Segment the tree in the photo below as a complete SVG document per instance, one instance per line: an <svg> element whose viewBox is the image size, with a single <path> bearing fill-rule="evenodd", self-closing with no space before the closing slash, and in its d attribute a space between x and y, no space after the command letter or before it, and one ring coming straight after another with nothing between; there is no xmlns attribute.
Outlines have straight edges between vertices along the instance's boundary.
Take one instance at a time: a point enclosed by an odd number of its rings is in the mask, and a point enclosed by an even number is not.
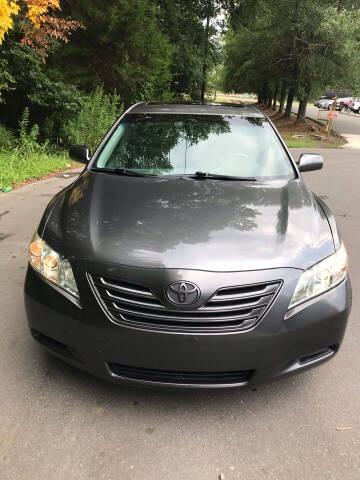
<svg viewBox="0 0 360 480"><path fill-rule="evenodd" d="M172 53L170 69L172 77L171 84L171 91L177 96L185 94L196 100L205 95L206 85L208 77L220 60L221 47L219 37L220 25L215 16L220 12L221 2L212 0L153 0L159 12L160 25L163 32L168 38L172 47Z"/></svg>
<svg viewBox="0 0 360 480"><path fill-rule="evenodd" d="M4 0L0 0L0 44L3 42L5 35L9 29L13 28L13 17L19 13L20 8L16 1L12 1Z"/></svg>
<svg viewBox="0 0 360 480"><path fill-rule="evenodd" d="M158 26L158 12L150 0L108 0L102 3L97 0L64 0L62 4L64 13L73 18L77 18L86 26L86 30L79 30L74 33L73 40L69 45L61 46L49 61L52 74L61 77L68 83L73 83L86 92L90 92L100 84L109 92L115 88L126 106L137 100L158 97L168 90L171 79L170 68L172 48L166 36Z"/></svg>
<svg viewBox="0 0 360 480"><path fill-rule="evenodd" d="M10 127L15 128L25 107L29 107L32 121L40 124L42 136L44 132L44 127L47 127L47 137L56 138L59 134L62 123L73 116L79 110L81 101L80 93L76 87L65 83L58 78L53 79L48 75L47 66L33 49L19 44L17 31L11 31L4 44L0 46L0 65L4 67L0 74L0 87L3 101L0 105L0 120Z"/></svg>
<svg viewBox="0 0 360 480"><path fill-rule="evenodd" d="M214 64L216 64L216 53L219 49L219 45L217 45L217 33L216 24L220 25L217 18L223 10L224 2L217 0L200 0L198 7L199 15L200 19L205 26L204 28L203 43L203 52L202 75L201 90L200 95L201 101L205 101L205 95L207 87L207 83L209 68L211 65L211 58L215 60Z"/></svg>
<svg viewBox="0 0 360 480"><path fill-rule="evenodd" d="M171 76L170 89L177 97L184 94L189 96L194 99L199 98L202 78L203 44L203 26L198 16L194 0L156 0L154 1L159 13L158 17L161 30L171 44L172 55L170 61L170 70Z"/></svg>
<svg viewBox="0 0 360 480"><path fill-rule="evenodd" d="M246 90L258 93L260 102L270 104L269 96L279 82L283 85L282 94L281 111L284 105L286 88L288 88L288 100L284 116L291 116L292 100L295 94L300 101L297 123L305 122L306 108L310 96L317 94L328 86L350 86L358 83L359 73L360 5L350 0L276 0L251 0L253 10L242 18L240 14L248 3L244 0L232 0L231 30L226 37L225 89L238 91Z"/></svg>
<svg viewBox="0 0 360 480"><path fill-rule="evenodd" d="M21 21L21 30L23 34L21 41L22 45L28 45L37 51L43 56L49 50L55 41L62 41L67 43L72 32L78 28L83 27L81 23L67 18L63 18L56 16L54 12L60 10L60 0L0 0L0 45L3 43L6 33L14 27L14 18L18 16Z"/></svg>
<svg viewBox="0 0 360 480"><path fill-rule="evenodd" d="M340 2L336 0L331 5L324 0L319 2L307 2L305 10L303 5L300 14L301 22L299 26L299 34L296 39L295 50L296 55L295 59L298 70L297 91L300 102L297 122L302 124L305 120L306 106L310 95L318 92L328 85L337 86L348 86L354 84L359 77L359 33L360 9L359 5L351 4L350 12L345 2L339 11ZM319 18L319 23L315 29L311 18Z"/></svg>

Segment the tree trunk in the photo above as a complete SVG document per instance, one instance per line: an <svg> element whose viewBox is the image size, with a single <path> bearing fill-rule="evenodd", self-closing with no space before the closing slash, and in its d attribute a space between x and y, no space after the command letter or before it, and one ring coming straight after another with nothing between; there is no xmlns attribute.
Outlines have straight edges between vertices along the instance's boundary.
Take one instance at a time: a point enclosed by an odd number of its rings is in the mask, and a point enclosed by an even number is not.
<svg viewBox="0 0 360 480"><path fill-rule="evenodd" d="M261 90L258 95L258 100L259 104L264 105L267 103L268 93L268 88L267 81L265 80L262 85Z"/></svg>
<svg viewBox="0 0 360 480"><path fill-rule="evenodd" d="M307 90L303 99L300 100L300 101L297 118L296 120L296 124L300 124L305 123L306 115L307 104L308 102L310 90Z"/></svg>
<svg viewBox="0 0 360 480"><path fill-rule="evenodd" d="M204 102L205 98L206 87L207 79L207 62L208 58L209 40L210 17L211 16L207 16L206 22L205 33L205 42L204 51L203 72L202 78L201 93L201 101Z"/></svg>
<svg viewBox="0 0 360 480"><path fill-rule="evenodd" d="M285 118L289 118L291 117L292 107L294 96L294 88L292 85L289 90L287 99L287 103L284 115Z"/></svg>
<svg viewBox="0 0 360 480"><path fill-rule="evenodd" d="M281 113L283 113L285 103L286 89L286 82L284 81L283 80L282 84L280 96L280 103L278 112Z"/></svg>
<svg viewBox="0 0 360 480"><path fill-rule="evenodd" d="M273 101L272 110L274 111L276 110L277 100L279 85L277 82L274 92L273 97Z"/></svg>
<svg viewBox="0 0 360 480"><path fill-rule="evenodd" d="M266 106L267 108L271 108L272 104L272 99L271 92L267 100L267 104Z"/></svg>

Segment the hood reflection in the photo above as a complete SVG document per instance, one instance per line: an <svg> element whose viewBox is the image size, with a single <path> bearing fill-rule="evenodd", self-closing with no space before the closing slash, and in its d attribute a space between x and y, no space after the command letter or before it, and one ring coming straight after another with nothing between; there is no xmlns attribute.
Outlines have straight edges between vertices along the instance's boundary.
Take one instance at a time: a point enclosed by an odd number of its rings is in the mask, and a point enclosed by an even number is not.
<svg viewBox="0 0 360 480"><path fill-rule="evenodd" d="M234 271L291 266L303 268L303 254L310 263L330 253L333 246L327 221L322 212L318 210L304 184L300 180L265 182L230 182L171 177L165 178L131 178L105 174L86 172L67 193L62 204L62 227L56 227L55 217L49 224L49 228L63 232L64 245L73 245L71 253L108 262L141 267L158 267L223 271Z"/></svg>

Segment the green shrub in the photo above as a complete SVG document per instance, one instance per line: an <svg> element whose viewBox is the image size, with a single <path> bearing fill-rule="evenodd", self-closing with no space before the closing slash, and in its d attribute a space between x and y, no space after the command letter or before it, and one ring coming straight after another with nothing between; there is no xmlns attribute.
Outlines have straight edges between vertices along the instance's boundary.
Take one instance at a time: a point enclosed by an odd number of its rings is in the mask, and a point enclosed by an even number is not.
<svg viewBox="0 0 360 480"><path fill-rule="evenodd" d="M15 137L12 131L11 131L4 126L0 124L0 151L4 151L11 150L11 149L15 144Z"/></svg>
<svg viewBox="0 0 360 480"><path fill-rule="evenodd" d="M108 130L120 115L122 109L122 105L120 101L120 97L115 92L112 94L106 94L102 87L98 87L95 91L83 98L81 108L77 115L72 120L68 120L63 127L64 135L64 140L69 144L82 144L87 145L94 151Z"/></svg>
<svg viewBox="0 0 360 480"><path fill-rule="evenodd" d="M45 151L47 144L41 145L38 142L39 132L39 128L37 124L34 124L30 129L30 120L29 109L30 108L26 107L21 118L19 122L19 136L17 140L17 144L15 148L16 153L20 156L28 156L36 152Z"/></svg>

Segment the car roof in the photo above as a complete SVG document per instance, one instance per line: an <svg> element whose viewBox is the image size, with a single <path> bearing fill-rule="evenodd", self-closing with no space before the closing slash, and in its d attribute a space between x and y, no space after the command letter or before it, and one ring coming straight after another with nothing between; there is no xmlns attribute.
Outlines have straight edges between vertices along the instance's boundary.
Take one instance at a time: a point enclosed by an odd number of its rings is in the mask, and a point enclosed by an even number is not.
<svg viewBox="0 0 360 480"><path fill-rule="evenodd" d="M249 117L260 117L265 118L265 116L260 110L253 106L239 103L240 104L213 102L182 102L166 103L146 102L142 102L132 107L128 114L186 114L219 115L233 115Z"/></svg>

